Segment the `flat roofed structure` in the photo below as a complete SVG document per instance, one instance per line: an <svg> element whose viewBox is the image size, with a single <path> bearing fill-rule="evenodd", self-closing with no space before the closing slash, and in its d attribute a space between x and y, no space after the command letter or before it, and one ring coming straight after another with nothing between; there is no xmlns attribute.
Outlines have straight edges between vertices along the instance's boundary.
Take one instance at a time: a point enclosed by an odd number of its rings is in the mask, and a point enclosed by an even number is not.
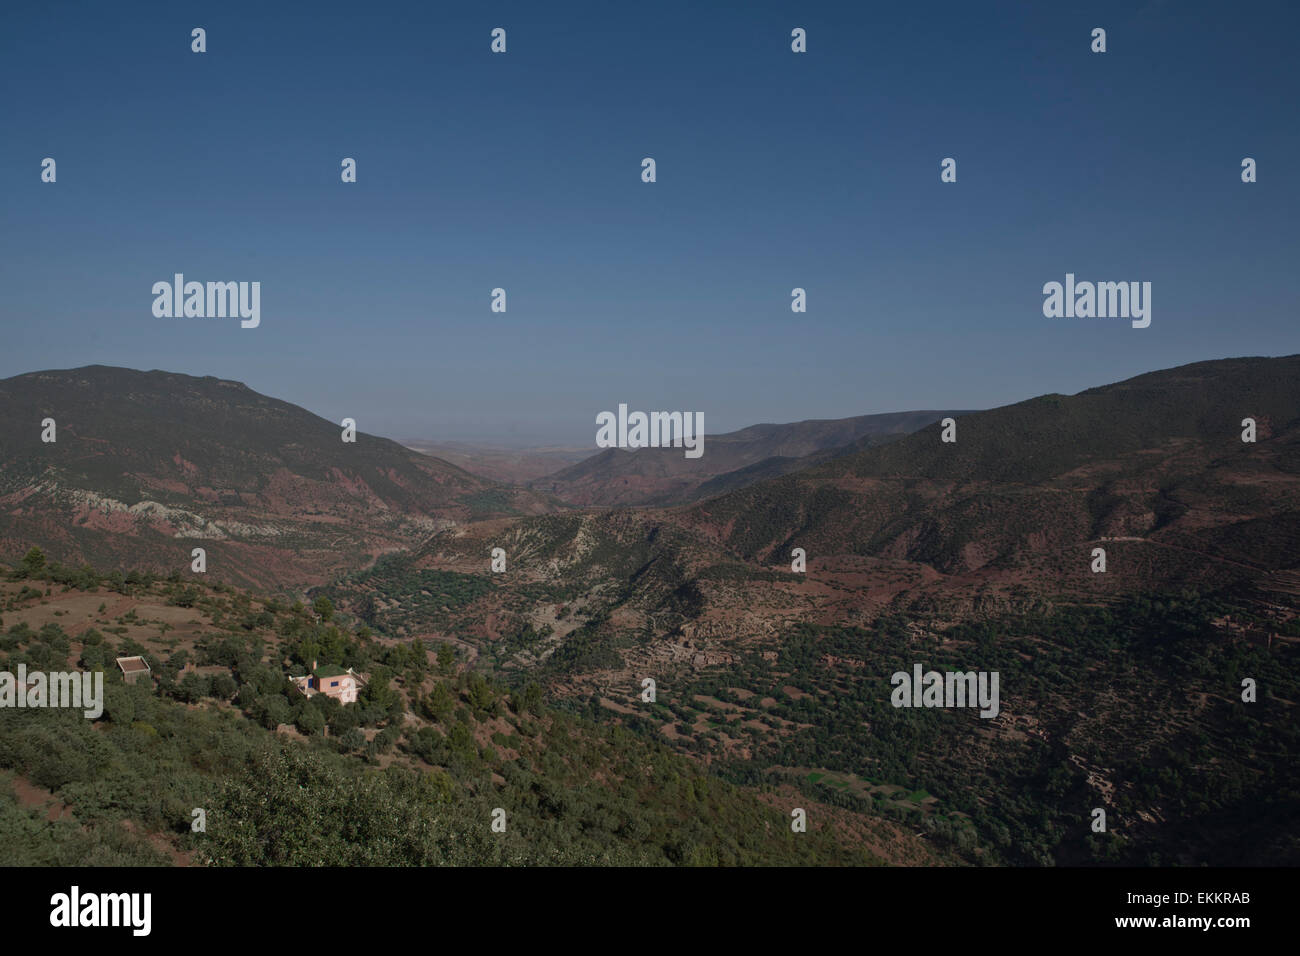
<svg viewBox="0 0 1300 956"><path fill-rule="evenodd" d="M116 657L116 663L122 671L124 679L127 683L135 683L141 675L150 675L151 669L142 656Z"/></svg>

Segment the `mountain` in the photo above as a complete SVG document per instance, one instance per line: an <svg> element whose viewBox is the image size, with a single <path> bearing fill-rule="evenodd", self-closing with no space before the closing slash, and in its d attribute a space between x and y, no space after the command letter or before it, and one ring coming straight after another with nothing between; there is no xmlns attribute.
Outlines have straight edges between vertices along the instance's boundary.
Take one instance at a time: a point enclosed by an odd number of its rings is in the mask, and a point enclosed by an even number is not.
<svg viewBox="0 0 1300 956"><path fill-rule="evenodd" d="M805 467L838 453L890 441L947 417L967 413L954 411L912 411L829 420L810 420L786 424L760 424L718 435L706 435L702 457L686 458L681 448L606 449L582 461L531 482L530 486L550 493L569 503L581 506L669 505L706 497Z"/></svg>
<svg viewBox="0 0 1300 956"><path fill-rule="evenodd" d="M940 611L952 617L1061 599L1092 602L1150 589L1254 584L1281 587L1300 559L1300 357L1226 359L1159 371L1071 396L1048 395L996 409L956 416L956 442L943 442L939 423L882 445L867 444L816 465L684 506L494 521L438 535L403 561L412 568L481 574L491 547L505 548L514 570L495 585L506 592L527 582L546 581L557 595L585 594L584 615L603 607L631 628L652 627L661 635L709 635L722 643L772 631L780 620L861 625L883 611ZM499 635L499 618L462 621L449 619L489 640ZM807 574L790 573L796 547L807 554ZM555 643L578 626L578 617L554 625ZM1241 441L1245 418L1256 421L1256 442ZM1092 571L1097 547L1105 551L1106 572ZM416 605L402 602L404 620Z"/></svg>
<svg viewBox="0 0 1300 956"><path fill-rule="evenodd" d="M294 405L258 394L239 382L154 371L94 366L21 375L0 381L0 554L12 557L37 544L67 561L86 560L105 567L128 566L188 573L192 547L207 548L208 571L215 579L267 586L286 586L322 581L343 570L365 564L377 554L413 544L434 531L474 518L550 510L551 504L536 494L509 489L381 438L358 431L355 443L344 443L341 427ZM42 442L43 420L55 420L55 442Z"/></svg>
<svg viewBox="0 0 1300 956"><path fill-rule="evenodd" d="M1294 762L1300 755L1296 654L1300 649L1300 357L1227 359L1164 370L1072 395L1050 395L956 418L956 443L945 442L940 425L690 505L495 519L437 533L413 553L390 556L322 591L386 636L457 640L480 668L513 681L538 680L568 707L670 744L736 781L794 787L867 814L884 812L961 846L970 841L1013 863L1217 865L1300 861ZM917 666L1001 674L1002 698L996 720L955 709L896 709L889 675ZM1106 807L1113 839L1088 839L1088 811ZM497 547L508 557L505 571L491 573L486 556ZM655 680L658 705L643 707L644 678ZM1254 704L1241 698L1246 676L1261 689ZM806 571L792 568L793 549L807 551ZM1256 442L1241 440L1246 418L1256 422Z"/></svg>
<svg viewBox="0 0 1300 956"><path fill-rule="evenodd" d="M976 573L1052 581L1054 586L1094 590L1166 582L1249 578L1296 564L1300 545L1300 356L1206 362L1147 374L1071 396L1051 395L958 418L954 443L945 443L937 424L885 446L860 450L812 468L697 505L675 518L741 558L780 563L793 547L804 547L810 555L856 555L921 563L947 575ZM1106 538L1111 558L1107 576L1089 573L1090 551ZM1256 421L1257 442L1242 442L1245 418Z"/></svg>
<svg viewBox="0 0 1300 956"><path fill-rule="evenodd" d="M622 652L583 658L633 668L667 646L721 648L777 632L789 622L862 626L884 613L940 614L948 619L1069 602L1097 603L1158 589L1290 588L1290 576L1300 570L1300 357L1227 359L1156 372L1070 396L1048 395L996 409L956 416L956 442L943 442L939 423L885 444L863 447L792 473L688 505L494 520L434 535L415 552L390 559L353 584L355 595L378 591L375 620L414 633L435 626L490 644L522 626L552 631L546 643L505 658L534 662L566 654L566 641L594 621L644 635ZM420 597L416 582L425 574L484 576L490 587L462 602ZM486 556L498 546L508 554L509 573L488 575ZM1256 421L1256 442L1242 442L1243 419ZM793 550L807 554L807 572L792 572ZM1105 572L1093 571L1097 548L1105 552Z"/></svg>
<svg viewBox="0 0 1300 956"><path fill-rule="evenodd" d="M15 800L0 806L11 828L37 834L52 805L70 804L74 822L31 844L51 853L83 822L130 820L156 837L173 823L142 795L174 768L186 793L206 786L214 751L224 779L210 859L225 862L314 862L319 858L292 820L320 818L332 834L364 831L354 862L787 862L794 847L752 840L799 805L820 823L816 856L827 862L1253 865L1300 862L1295 765L1300 756L1300 402L1300 356L1207 362L955 417L955 443L938 423L882 443L872 434L813 464L687 505L573 510L367 435L344 445L336 425L227 381L97 367L0 381L0 546L10 557L50 541L0 581L9 660L103 664L119 654L150 654L159 688L109 688L107 750L96 752L87 720L51 711L0 713L0 790L12 778ZM960 707L898 708L890 676L915 668L1000 675L995 716ZM307 706L284 683L316 660L376 675L355 710ZM548 838L503 848L461 839L496 806ZM136 554L173 581L67 567L104 554L120 569ZM99 829L85 851L145 858L147 847L120 843L117 825ZM131 770L107 790L88 790L104 758ZM189 548L209 548L210 576L188 579ZM310 607L265 596L268 589L309 586ZM308 738L302 751L262 736L271 732ZM1109 814L1105 837L1088 830L1095 807ZM58 442L39 442L44 417L57 419Z"/></svg>

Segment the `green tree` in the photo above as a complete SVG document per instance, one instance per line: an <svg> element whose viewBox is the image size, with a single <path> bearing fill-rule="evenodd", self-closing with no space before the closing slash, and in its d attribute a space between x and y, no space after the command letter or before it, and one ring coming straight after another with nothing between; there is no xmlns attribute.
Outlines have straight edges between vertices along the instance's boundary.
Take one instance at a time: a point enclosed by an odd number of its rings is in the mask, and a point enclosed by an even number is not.
<svg viewBox="0 0 1300 956"><path fill-rule="evenodd" d="M437 682L427 700L426 709L430 718L440 723L445 721L452 713L455 703L454 698L444 682Z"/></svg>
<svg viewBox="0 0 1300 956"><path fill-rule="evenodd" d="M372 708L387 711L402 700L398 691L390 686L387 673L378 668L372 673L370 681L361 691L359 696L362 703Z"/></svg>
<svg viewBox="0 0 1300 956"><path fill-rule="evenodd" d="M288 722L292 717L292 711L288 701L282 696L277 694L260 698L254 706L254 715L267 730L275 730L279 724Z"/></svg>
<svg viewBox="0 0 1300 956"><path fill-rule="evenodd" d="M222 700L230 700L239 690L232 676L225 673L217 674L212 680L211 685L211 693L213 697Z"/></svg>
<svg viewBox="0 0 1300 956"><path fill-rule="evenodd" d="M46 557L43 551L38 547L32 547L26 554L22 560L23 577L37 577L46 568Z"/></svg>
<svg viewBox="0 0 1300 956"><path fill-rule="evenodd" d="M522 694L517 692L512 695L512 700L517 713L531 712L535 713L541 708L542 694L540 686L534 682L530 682L524 689Z"/></svg>
<svg viewBox="0 0 1300 956"><path fill-rule="evenodd" d="M319 735L323 732L326 722L319 709L312 706L303 706L295 719L295 725L300 732L306 736L314 736Z"/></svg>
<svg viewBox="0 0 1300 956"><path fill-rule="evenodd" d="M335 609L329 597L322 595L313 601L313 610L321 620L327 623L331 621L333 617Z"/></svg>
<svg viewBox="0 0 1300 956"><path fill-rule="evenodd" d="M475 672L470 675L467 688L469 702L476 712L481 714L489 710L493 703L495 696L482 674Z"/></svg>

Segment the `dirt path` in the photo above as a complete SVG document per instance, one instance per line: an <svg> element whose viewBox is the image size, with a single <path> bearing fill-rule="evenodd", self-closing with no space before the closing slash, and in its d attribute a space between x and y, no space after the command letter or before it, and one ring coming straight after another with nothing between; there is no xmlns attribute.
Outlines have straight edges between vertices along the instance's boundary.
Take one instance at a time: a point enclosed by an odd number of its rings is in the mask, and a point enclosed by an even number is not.
<svg viewBox="0 0 1300 956"><path fill-rule="evenodd" d="M137 606L140 602L133 598L128 596L118 595L111 606L106 608L98 617L104 620L115 618L124 615ZM69 638L75 638L91 627L94 621L82 621L65 629Z"/></svg>
<svg viewBox="0 0 1300 956"><path fill-rule="evenodd" d="M450 636L434 633L420 633L418 637L428 642L445 642L464 649L470 663L476 660L479 654L478 648L474 645L461 639ZM436 650L430 650L431 660L436 658Z"/></svg>
<svg viewBox="0 0 1300 956"><path fill-rule="evenodd" d="M35 807L47 810L46 819L52 821L63 819L74 820L71 807L60 800L50 791L36 785L21 775L16 774L11 778L12 788L21 806L29 808Z"/></svg>

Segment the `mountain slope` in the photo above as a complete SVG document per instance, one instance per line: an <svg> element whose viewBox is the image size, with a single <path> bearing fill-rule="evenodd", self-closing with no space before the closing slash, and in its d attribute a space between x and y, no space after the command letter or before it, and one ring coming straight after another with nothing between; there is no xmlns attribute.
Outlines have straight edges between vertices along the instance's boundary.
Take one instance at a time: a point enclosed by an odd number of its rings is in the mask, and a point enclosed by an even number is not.
<svg viewBox="0 0 1300 956"><path fill-rule="evenodd" d="M1289 572L1300 567L1300 358L1225 360L1163 371L1071 396L1048 396L957 419L957 443L943 443L939 426L689 506L549 516L479 523L435 535L414 553L384 564L383 572L358 583L355 600L376 591L376 622L412 632L450 627L480 643L550 629L547 641L504 656L526 662L563 657L568 641L614 630L640 635L613 654L574 654L608 668L665 654L676 660L774 632L788 622L862 626L884 611L941 613L950 619L1065 600L1095 603L1146 590L1243 586L1288 589ZM491 586L482 594L465 584L463 601L421 597L421 574L448 574L469 579L485 575ZM498 546L509 555L509 573L487 576L487 555ZM1258 422L1257 442L1242 443L1240 422L1250 416ZM806 552L807 572L792 573L793 550ZM1105 572L1093 572L1098 547L1106 553Z"/></svg>
<svg viewBox="0 0 1300 956"><path fill-rule="evenodd" d="M381 634L457 637L477 661L515 681L538 679L572 708L621 722L748 783L787 784L889 812L962 843L964 822L1021 863L1268 864L1300 859L1293 766L1297 752L1295 655L1300 638L1300 357L1232 359L1162 371L1070 396L1050 396L957 418L957 444L943 443L938 427L688 506L507 519L441 531L416 551L389 559L327 591L336 604L358 610ZM916 665L951 671L997 671L1002 679L1001 712L991 721L961 710L892 707L890 674ZM1106 807L1112 838L1088 837L1088 810ZM658 705L648 714L640 704L644 678L655 680ZM486 555L499 546L510 558L507 571L490 574ZM1246 675L1261 688L1257 703L1241 699ZM1243 443L1241 421L1256 419L1259 440ZM791 570L794 548L807 551L807 571ZM1107 554L1105 573L1092 570L1097 548Z"/></svg>
<svg viewBox="0 0 1300 956"><path fill-rule="evenodd" d="M1133 585L1161 580L1240 577L1297 564L1300 549L1300 356L1212 361L1153 373L1070 396L1050 395L957 419L957 442L944 444L937 424L885 446L862 450L804 471L696 505L676 518L742 557L777 562L795 546L811 554L871 555L922 562L948 574L989 568L1016 569L1061 581L1115 580L1086 572L1091 546L1101 538L1138 539L1113 543L1112 549L1134 558L1110 569ZM1257 442L1242 442L1242 421L1249 416L1257 421ZM1163 546L1157 557L1147 544Z"/></svg>
<svg viewBox="0 0 1300 956"><path fill-rule="evenodd" d="M550 709L537 693L491 685L447 648L377 641L353 622L226 587L74 572L49 565L0 574L6 628L0 635L0 667L103 670L102 712L88 717L74 708L0 708L0 830L22 836L5 852L7 865L297 865L747 864L796 865L959 862L959 858L886 818L853 815L798 797L814 825L797 836L784 824L795 796L729 785L662 746ZM369 675L356 701L345 706L323 693L306 698L288 682L317 661ZM112 661L120 654L145 655L152 674L127 685ZM191 807L201 800L208 816L205 832L191 831ZM508 814L508 832L494 832L497 807Z"/></svg>
<svg viewBox="0 0 1300 956"><path fill-rule="evenodd" d="M890 441L949 416L967 413L950 411L911 411L829 420L809 420L785 424L761 424L718 435L706 435L702 457L687 459L681 448L606 449L582 461L532 482L530 486L553 494L567 502L582 506L668 505L682 503L806 467L834 453Z"/></svg>
<svg viewBox="0 0 1300 956"><path fill-rule="evenodd" d="M166 569L188 568L192 546L209 550L209 569L219 580L287 584L313 581L367 561L373 554L407 544L439 528L475 517L549 509L537 495L509 490L384 439L358 432L356 443L343 443L341 427L294 405L258 394L238 382L92 365L81 369L32 373L0 381L0 552L12 556L37 543L66 559ZM56 442L42 442L43 419L56 421Z"/></svg>

